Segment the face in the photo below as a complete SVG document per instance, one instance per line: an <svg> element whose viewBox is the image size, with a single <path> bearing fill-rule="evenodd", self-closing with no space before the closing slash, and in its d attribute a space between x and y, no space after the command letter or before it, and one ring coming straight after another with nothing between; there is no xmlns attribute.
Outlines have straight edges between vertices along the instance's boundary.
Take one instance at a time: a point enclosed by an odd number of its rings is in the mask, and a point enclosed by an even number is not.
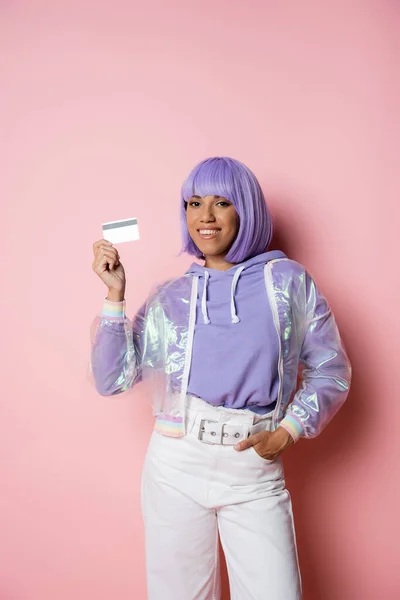
<svg viewBox="0 0 400 600"><path fill-rule="evenodd" d="M231 202L224 197L216 196L207 196L202 198L199 196L192 196L188 201L186 213L187 223L189 234L196 245L206 257L223 257L227 254L235 239L239 229L239 216Z"/></svg>

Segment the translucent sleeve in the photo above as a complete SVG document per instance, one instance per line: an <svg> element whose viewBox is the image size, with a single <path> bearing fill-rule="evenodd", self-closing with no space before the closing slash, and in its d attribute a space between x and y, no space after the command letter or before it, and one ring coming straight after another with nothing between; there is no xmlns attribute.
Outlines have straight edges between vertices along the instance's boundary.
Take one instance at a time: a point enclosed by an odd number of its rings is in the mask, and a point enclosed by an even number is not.
<svg viewBox="0 0 400 600"><path fill-rule="evenodd" d="M300 388L295 394L287 409L281 425L287 429L295 440L301 436L311 438L317 436L334 416L347 398L351 381L352 369L333 314L325 298L319 290L313 278L306 271L306 322L305 333L300 354L300 363L303 368L301 374L302 383Z"/></svg>
<svg viewBox="0 0 400 600"><path fill-rule="evenodd" d="M132 321L125 316L126 302L112 302L106 299L104 303L102 311L94 320L91 327L91 342L90 371L91 377L99 394L103 396L108 396L121 393L130 388L141 379L142 354L145 314L145 303L139 310Z"/></svg>

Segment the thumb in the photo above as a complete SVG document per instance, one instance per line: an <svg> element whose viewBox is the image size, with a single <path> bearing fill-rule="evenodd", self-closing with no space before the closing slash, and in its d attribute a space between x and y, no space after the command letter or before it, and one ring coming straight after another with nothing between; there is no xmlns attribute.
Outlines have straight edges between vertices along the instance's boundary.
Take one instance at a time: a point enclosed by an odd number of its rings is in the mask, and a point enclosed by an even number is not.
<svg viewBox="0 0 400 600"><path fill-rule="evenodd" d="M237 450L241 451L253 446L261 441L265 433L266 432L259 432L238 443L234 446L234 449Z"/></svg>

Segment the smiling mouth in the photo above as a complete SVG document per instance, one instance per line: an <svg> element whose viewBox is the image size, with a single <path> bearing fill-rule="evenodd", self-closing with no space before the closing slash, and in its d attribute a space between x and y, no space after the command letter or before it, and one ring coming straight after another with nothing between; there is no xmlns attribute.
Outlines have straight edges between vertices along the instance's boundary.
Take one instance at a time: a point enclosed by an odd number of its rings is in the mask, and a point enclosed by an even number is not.
<svg viewBox="0 0 400 600"><path fill-rule="evenodd" d="M198 232L201 238L206 239L210 239L216 236L220 231L219 229L199 229Z"/></svg>

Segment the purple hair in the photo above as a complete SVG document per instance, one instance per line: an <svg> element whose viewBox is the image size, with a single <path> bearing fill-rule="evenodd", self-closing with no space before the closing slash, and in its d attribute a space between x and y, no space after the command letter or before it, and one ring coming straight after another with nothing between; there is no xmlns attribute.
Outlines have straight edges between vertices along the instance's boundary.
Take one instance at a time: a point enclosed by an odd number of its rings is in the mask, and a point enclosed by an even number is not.
<svg viewBox="0 0 400 600"><path fill-rule="evenodd" d="M199 258L204 258L202 253L190 237L187 226L186 217L186 208L188 200L194 195L202 197L213 195L224 197L233 204L239 216L240 223L237 236L225 258L232 263L239 263L266 251L271 241L273 232L273 225L271 216L258 180L249 168L239 161L228 157L212 157L202 161L195 166L184 181L181 191L181 224L183 244L181 252L186 252Z"/></svg>

